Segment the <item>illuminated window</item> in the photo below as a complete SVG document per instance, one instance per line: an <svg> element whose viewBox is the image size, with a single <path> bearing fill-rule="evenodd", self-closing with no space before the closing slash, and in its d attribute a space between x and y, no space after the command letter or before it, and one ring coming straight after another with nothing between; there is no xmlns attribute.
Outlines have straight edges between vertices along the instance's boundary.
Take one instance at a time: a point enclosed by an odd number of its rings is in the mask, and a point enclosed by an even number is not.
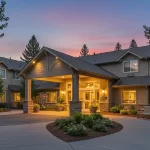
<svg viewBox="0 0 150 150"><path fill-rule="evenodd" d="M136 102L136 91L123 91L122 94L122 103L129 104L135 104Z"/></svg>
<svg viewBox="0 0 150 150"><path fill-rule="evenodd" d="M132 61L127 61L123 62L123 68L124 66L123 71L126 73L130 72L128 73L133 72L138 72L138 60L130 60Z"/></svg>
<svg viewBox="0 0 150 150"><path fill-rule="evenodd" d="M6 102L5 97L6 94L5 93L1 93L0 96L0 103L5 103Z"/></svg>
<svg viewBox="0 0 150 150"><path fill-rule="evenodd" d="M21 99L20 94L21 93L15 92L14 95L14 101L16 102L20 102Z"/></svg>
<svg viewBox="0 0 150 150"><path fill-rule="evenodd" d="M57 92L53 91L55 92L48 92L47 95L47 102L50 103L56 103L57 101Z"/></svg>

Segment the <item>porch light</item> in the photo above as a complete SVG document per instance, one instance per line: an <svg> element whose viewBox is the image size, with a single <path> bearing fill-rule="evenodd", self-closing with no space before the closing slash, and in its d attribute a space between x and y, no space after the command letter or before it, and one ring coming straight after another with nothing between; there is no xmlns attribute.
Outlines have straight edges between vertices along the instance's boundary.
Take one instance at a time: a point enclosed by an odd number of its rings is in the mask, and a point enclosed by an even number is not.
<svg viewBox="0 0 150 150"><path fill-rule="evenodd" d="M63 91L60 93L64 94L66 92Z"/></svg>
<svg viewBox="0 0 150 150"><path fill-rule="evenodd" d="M61 77L64 78L64 76Z"/></svg>
<svg viewBox="0 0 150 150"><path fill-rule="evenodd" d="M34 64L37 62L35 61L31 62Z"/></svg>
<svg viewBox="0 0 150 150"><path fill-rule="evenodd" d="M55 58L58 59L58 57Z"/></svg>
<svg viewBox="0 0 150 150"><path fill-rule="evenodd" d="M102 90L103 95L105 92L105 90Z"/></svg>

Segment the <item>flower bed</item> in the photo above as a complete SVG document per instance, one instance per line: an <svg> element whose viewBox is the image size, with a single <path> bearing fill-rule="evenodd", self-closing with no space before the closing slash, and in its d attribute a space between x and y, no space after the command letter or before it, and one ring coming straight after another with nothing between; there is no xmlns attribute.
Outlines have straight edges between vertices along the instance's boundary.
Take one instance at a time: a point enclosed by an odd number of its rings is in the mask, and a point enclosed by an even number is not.
<svg viewBox="0 0 150 150"><path fill-rule="evenodd" d="M47 130L60 139L67 142L83 140L89 139L93 138L107 135L115 133L120 131L121 129L122 131L123 126L120 124L112 121L107 118L105 118L100 114L87 115L83 115L79 113L77 113L70 117L61 119L57 119L54 123L51 123L46 126Z"/></svg>

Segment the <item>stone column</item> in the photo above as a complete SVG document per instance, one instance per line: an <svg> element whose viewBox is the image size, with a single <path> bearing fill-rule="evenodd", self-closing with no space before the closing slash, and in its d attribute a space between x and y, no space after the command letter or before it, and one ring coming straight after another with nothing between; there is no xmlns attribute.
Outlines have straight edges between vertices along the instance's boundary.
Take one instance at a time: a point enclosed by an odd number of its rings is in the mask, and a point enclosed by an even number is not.
<svg viewBox="0 0 150 150"><path fill-rule="evenodd" d="M70 103L70 115L71 115L76 112L81 112L81 102L79 100L79 73L75 70L73 70L72 79L72 101Z"/></svg>
<svg viewBox="0 0 150 150"><path fill-rule="evenodd" d="M25 79L25 97L23 105L23 112L26 113L32 113L33 111L33 102L31 96L31 79Z"/></svg>

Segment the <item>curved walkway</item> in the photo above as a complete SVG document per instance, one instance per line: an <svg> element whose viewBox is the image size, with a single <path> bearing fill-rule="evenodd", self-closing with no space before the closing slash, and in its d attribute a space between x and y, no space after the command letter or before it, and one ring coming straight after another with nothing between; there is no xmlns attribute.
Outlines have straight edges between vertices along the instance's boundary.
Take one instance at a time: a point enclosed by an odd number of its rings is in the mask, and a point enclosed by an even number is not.
<svg viewBox="0 0 150 150"><path fill-rule="evenodd" d="M114 116L110 116L113 120L117 121L124 125L124 129L120 132L107 136L78 142L66 143L58 139L52 135L47 131L45 127L48 122L30 124L18 125L4 126L0 126L0 150L34 150L32 149L41 150L51 150L49 149L56 150L84 150L82 149L91 150L149 150L150 148L150 121L127 117ZM49 120L53 120L54 118L52 119L49 115ZM12 117L13 119L13 115L11 115ZM1 123L1 118L0 121Z"/></svg>

